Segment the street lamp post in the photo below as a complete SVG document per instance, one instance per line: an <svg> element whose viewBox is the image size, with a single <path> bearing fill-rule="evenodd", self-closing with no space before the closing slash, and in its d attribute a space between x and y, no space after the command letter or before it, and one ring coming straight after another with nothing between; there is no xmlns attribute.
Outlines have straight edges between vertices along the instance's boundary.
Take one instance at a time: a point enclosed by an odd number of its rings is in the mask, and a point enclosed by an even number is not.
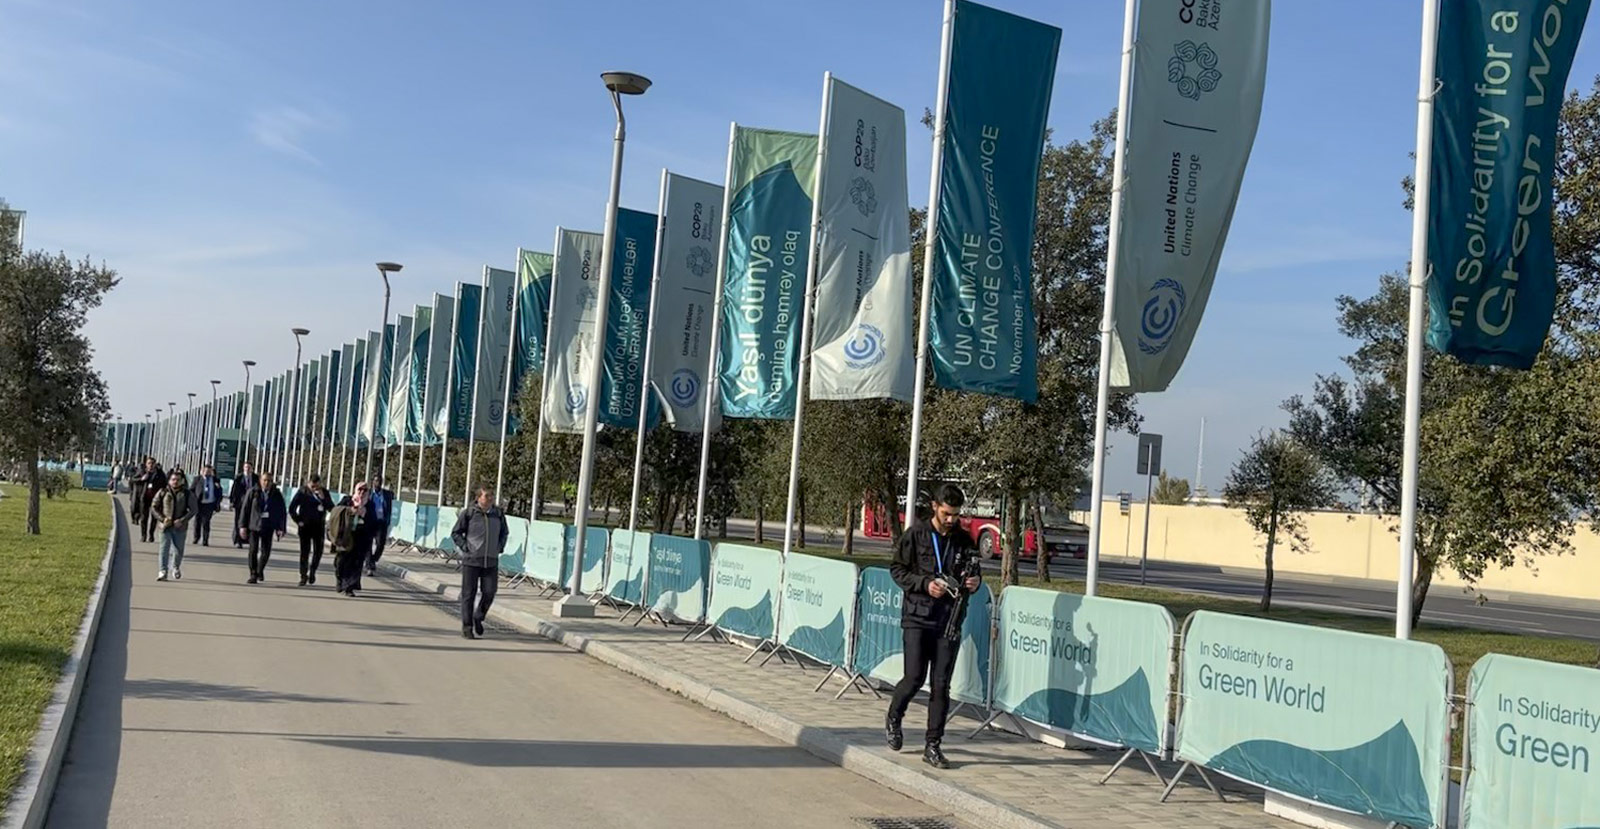
<svg viewBox="0 0 1600 829"><path fill-rule="evenodd" d="M390 274L401 272L402 264L384 261L375 264L384 283L384 294L382 322L378 331L379 343L376 350L378 357L369 368L369 380L372 384L374 405L372 410L368 415L372 427L369 431L368 445L365 460L365 470L363 480L370 481L373 463L373 451L378 439L376 426L378 419L378 407L384 404L377 393L382 364L385 358L384 349L384 340L387 334L391 295Z"/></svg>
<svg viewBox="0 0 1600 829"><path fill-rule="evenodd" d="M555 603L554 612L557 617L588 617L594 615L594 606L580 593L587 534L588 516L593 478L593 459L598 421L602 360L590 360L585 383L588 392L585 412L583 440L576 505L576 535L570 593ZM650 79L630 72L605 72L601 77L613 103L616 117L609 199L607 204L597 289L596 316L602 336L608 312L614 241L626 131L622 102L622 95L642 95L651 85Z"/></svg>
<svg viewBox="0 0 1600 829"><path fill-rule="evenodd" d="M254 398L251 385L251 368L257 364L252 360L243 360L245 378L244 393L246 397L246 407L245 428L242 432L248 432L248 438L242 440L243 446L241 461L241 471L243 464L250 462L250 444L258 438L250 428L253 421L253 410Z"/></svg>
<svg viewBox="0 0 1600 829"><path fill-rule="evenodd" d="M286 449L292 453L292 464L288 466L289 477L286 483L292 486L300 482L300 468L303 457L299 432L301 416L299 410L301 402L303 375L301 363L302 349L302 337L310 334L308 329L301 327L292 328L296 344L296 353L294 365L295 377L290 404L289 429Z"/></svg>

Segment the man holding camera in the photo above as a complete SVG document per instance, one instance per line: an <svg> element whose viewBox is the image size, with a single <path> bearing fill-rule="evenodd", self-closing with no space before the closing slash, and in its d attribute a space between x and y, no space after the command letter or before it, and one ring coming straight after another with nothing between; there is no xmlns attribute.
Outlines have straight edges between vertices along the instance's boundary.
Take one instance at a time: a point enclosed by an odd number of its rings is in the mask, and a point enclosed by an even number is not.
<svg viewBox="0 0 1600 829"><path fill-rule="evenodd" d="M915 521L899 538L890 569L892 578L905 592L902 608L904 674L897 686L886 717L885 733L888 746L897 752L903 746L902 720L911 700L931 676L928 722L923 761L938 769L950 768L941 746L949 705L950 686L960 643L961 625L967 609L966 597L979 590L982 572L974 542L958 521L965 494L954 484L943 484L935 493L929 518Z"/></svg>

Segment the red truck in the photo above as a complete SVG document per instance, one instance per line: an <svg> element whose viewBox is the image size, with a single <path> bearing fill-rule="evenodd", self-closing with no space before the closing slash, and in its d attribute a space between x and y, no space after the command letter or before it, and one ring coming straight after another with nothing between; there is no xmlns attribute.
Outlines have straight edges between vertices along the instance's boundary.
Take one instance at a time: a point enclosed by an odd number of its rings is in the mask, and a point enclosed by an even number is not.
<svg viewBox="0 0 1600 829"><path fill-rule="evenodd" d="M962 512L961 523L972 536L982 556L997 560L1001 555L1002 529L1000 519L1001 506L998 501L970 497ZM1085 558L1088 544L1088 526L1046 510L1045 517L1045 540L1049 558L1053 560L1058 557ZM886 539L891 537L887 509L869 495L863 502L862 531L866 537ZM1031 559L1038 555L1037 533L1032 528L1024 530L1022 558ZM897 504L896 520L904 521L904 505Z"/></svg>

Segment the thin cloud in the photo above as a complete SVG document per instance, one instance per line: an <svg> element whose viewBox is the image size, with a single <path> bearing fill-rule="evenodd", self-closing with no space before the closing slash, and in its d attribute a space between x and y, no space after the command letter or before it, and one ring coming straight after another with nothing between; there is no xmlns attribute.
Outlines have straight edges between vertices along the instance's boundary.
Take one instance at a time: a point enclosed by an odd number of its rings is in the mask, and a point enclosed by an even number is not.
<svg viewBox="0 0 1600 829"><path fill-rule="evenodd" d="M318 134L338 132L342 125L342 119L331 113L315 113L293 106L280 106L255 112L251 117L250 132L257 143L270 150L310 163L320 165L320 161L307 148L308 140Z"/></svg>

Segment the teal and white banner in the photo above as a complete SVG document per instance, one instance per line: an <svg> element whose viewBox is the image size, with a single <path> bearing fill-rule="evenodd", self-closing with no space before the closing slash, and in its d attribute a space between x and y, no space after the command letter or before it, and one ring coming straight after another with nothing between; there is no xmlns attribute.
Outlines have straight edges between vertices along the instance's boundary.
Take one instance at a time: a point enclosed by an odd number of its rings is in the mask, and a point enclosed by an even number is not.
<svg viewBox="0 0 1600 829"><path fill-rule="evenodd" d="M358 344L363 353L365 348L364 340L353 343L346 343L340 348L341 376L333 406L331 438L342 446L347 445L350 435L348 425L350 420L351 402L356 390ZM258 405L254 410L259 412L260 408ZM253 431L252 436L259 434Z"/></svg>
<svg viewBox="0 0 1600 829"><path fill-rule="evenodd" d="M650 537L647 606L670 622L699 623L707 617L707 589L711 556L709 542L662 534L655 534Z"/></svg>
<svg viewBox="0 0 1600 829"><path fill-rule="evenodd" d="M509 384L511 403L506 414L508 434L517 434L521 428L517 405L526 377L542 373L545 359L545 341L548 334L550 293L554 275L554 258L552 254L519 249L514 321L516 334L511 350Z"/></svg>
<svg viewBox="0 0 1600 829"><path fill-rule="evenodd" d="M558 585L565 584L568 572L566 566L566 525L549 521L533 521L530 526L525 551L525 571L528 576L545 584Z"/></svg>
<svg viewBox="0 0 1600 829"><path fill-rule="evenodd" d="M588 367L599 355L596 349L598 286L598 266L603 240L601 234L558 228L551 299L550 323L541 414L549 431L560 433L577 434L583 431L585 414L591 396L586 386Z"/></svg>
<svg viewBox="0 0 1600 829"><path fill-rule="evenodd" d="M424 437L426 445L437 445L445 439L448 425L449 378L454 337L456 308L455 297L435 293L431 316L430 346L425 380Z"/></svg>
<svg viewBox="0 0 1600 829"><path fill-rule="evenodd" d="M1428 241L1429 345L1469 363L1530 369L1542 348L1551 325L1558 288L1552 233L1553 172L1560 162L1558 131L1566 84L1590 5L1589 0L1456 0L1441 4L1437 45L1438 90L1434 98Z"/></svg>
<svg viewBox="0 0 1600 829"><path fill-rule="evenodd" d="M432 307L419 305L414 308L410 359L405 367L403 376L407 393L404 442L413 445L420 443L423 437L424 408L428 367L431 351Z"/></svg>
<svg viewBox="0 0 1600 829"><path fill-rule="evenodd" d="M1192 0L1145 0L1141 4L1128 128L1122 219L1116 244L1115 309L1111 385L1141 393L1165 390L1182 365L1204 313L1224 247L1259 121L1267 66L1270 2L1196 5Z"/></svg>
<svg viewBox="0 0 1600 829"><path fill-rule="evenodd" d="M854 637L853 668L857 673L887 685L897 684L904 675L904 637L901 623L904 592L893 580L887 567L868 567L861 570L857 602L857 627ZM952 699L984 706L988 699L992 594L986 584L968 600L968 611L962 627L962 638L951 686Z"/></svg>
<svg viewBox="0 0 1600 829"><path fill-rule="evenodd" d="M1432 644L1197 610L1186 623L1181 670L1183 705L1177 728L1177 756L1260 786L1381 820L1416 827L1443 826L1452 668L1442 649Z"/></svg>
<svg viewBox="0 0 1600 829"><path fill-rule="evenodd" d="M644 598L644 584L649 556L651 533L639 531L632 532L619 527L611 533L610 557L605 594L611 598L629 605L641 605Z"/></svg>
<svg viewBox="0 0 1600 829"><path fill-rule="evenodd" d="M358 438L364 443L373 442L377 433L381 430L380 411L387 406L387 399L382 396L382 376L384 372L385 347L390 337L381 335L376 331L368 331L362 378L363 383L358 424Z"/></svg>
<svg viewBox="0 0 1600 829"><path fill-rule="evenodd" d="M793 553L787 557L784 569L782 596L779 611L777 640L791 649L829 665L844 667L849 665L849 646L854 634L857 581L857 568L851 562Z"/></svg>
<svg viewBox="0 0 1600 829"><path fill-rule="evenodd" d="M999 710L1094 741L1156 754L1165 751L1174 622L1168 610L1158 605L1012 586L1002 593L998 634L999 655L995 684L995 705Z"/></svg>
<svg viewBox="0 0 1600 829"><path fill-rule="evenodd" d="M993 603L993 594L986 582L975 595L969 597L967 614L963 622L961 634L962 640L951 685L951 695L955 700L981 706L989 702L989 684Z"/></svg>
<svg viewBox="0 0 1600 829"><path fill-rule="evenodd" d="M1060 29L965 0L955 0L937 211L930 342L935 381L942 387L1032 401L1037 398L1036 329L1031 272L1037 181L1061 33Z"/></svg>
<svg viewBox="0 0 1600 829"><path fill-rule="evenodd" d="M1596 783L1595 755L1600 754L1600 670L1494 654L1482 657L1470 671L1467 694L1471 708L1466 730L1471 767L1466 778L1461 829L1580 829L1600 826L1600 787Z"/></svg>
<svg viewBox="0 0 1600 829"><path fill-rule="evenodd" d="M730 198L722 305L719 380L721 413L726 417L790 420L794 414L802 297L809 252L818 140L814 135L736 127L730 149Z"/></svg>
<svg viewBox="0 0 1600 829"><path fill-rule="evenodd" d="M472 410L477 378L476 363L483 291L481 285L458 282L451 363L448 371L450 379L447 410L448 420L448 438L464 440L469 439L472 422Z"/></svg>
<svg viewBox="0 0 1600 829"><path fill-rule="evenodd" d="M314 433L318 441L326 439L329 433L332 415L331 404L337 392L339 378L338 363L340 351L336 349L321 356L319 362L322 381L315 404Z"/></svg>
<svg viewBox="0 0 1600 829"><path fill-rule="evenodd" d="M712 581L707 618L710 623L727 632L763 640L773 639L775 633L776 596L782 579L783 563L781 554L774 550L720 542L716 547L711 570Z"/></svg>
<svg viewBox="0 0 1600 829"><path fill-rule="evenodd" d="M616 217L610 292L605 330L600 421L606 425L630 430L638 428L640 405L651 405L644 394L643 367L647 327L649 323L651 286L657 230L657 215L619 207ZM653 404L647 411L647 428L653 428L659 416Z"/></svg>
<svg viewBox="0 0 1600 829"><path fill-rule="evenodd" d="M248 422L249 440L252 445L259 446L263 445L263 434L265 399L265 384L256 384L251 387L247 416ZM154 424L146 424L146 437L153 436L158 426ZM154 447L146 446L146 452L153 451ZM152 442L147 439L146 443Z"/></svg>
<svg viewBox="0 0 1600 829"><path fill-rule="evenodd" d="M388 408L393 374L394 356L397 332L395 324L387 324L385 328L384 335L381 345L381 357L376 374L378 386L377 397L378 405L374 408L376 421L374 434L381 437L388 432Z"/></svg>
<svg viewBox="0 0 1600 829"><path fill-rule="evenodd" d="M816 298L812 328L811 398L842 400L887 398L910 402L914 389L914 337L905 118L904 110L829 76L824 96L823 163L817 197L820 201Z"/></svg>
<svg viewBox="0 0 1600 829"><path fill-rule="evenodd" d="M343 423L342 428L347 440L360 444L359 437L360 418L365 389L370 383L370 343L375 337L375 332L368 331L368 336L356 340L353 350L353 360L351 364L351 385L342 418Z"/></svg>
<svg viewBox="0 0 1600 829"><path fill-rule="evenodd" d="M327 388L323 403L322 426L322 440L331 440L335 437L337 421L335 416L340 395L347 381L347 372L344 367L348 365L346 361L347 357L343 348L334 348L327 356L329 370Z"/></svg>
<svg viewBox="0 0 1600 829"><path fill-rule="evenodd" d="M410 401L410 385L414 319L410 316L401 315L394 328L393 350L391 363L384 434L386 444L398 444L405 440L405 430Z"/></svg>
<svg viewBox="0 0 1600 829"><path fill-rule="evenodd" d="M607 554L608 536L604 528L591 526L587 528L579 583L581 591L586 594L602 593L606 587L603 576ZM564 536L564 552L568 569L576 564L577 531L575 525L565 525Z"/></svg>
<svg viewBox="0 0 1600 829"><path fill-rule="evenodd" d="M513 331L513 316L516 288L516 274L509 270L485 267L482 291L482 311L475 364L478 368L475 394L473 436L476 441L499 441L505 416L506 386Z"/></svg>
<svg viewBox="0 0 1600 829"><path fill-rule="evenodd" d="M669 423L679 432L698 433L703 429L707 369L709 365L714 291L724 189L719 185L664 172L661 248L658 252L655 313L650 323L654 332L650 380ZM713 412L712 430L719 429L720 412Z"/></svg>
<svg viewBox="0 0 1600 829"><path fill-rule="evenodd" d="M515 516L506 516L507 538L505 547L499 557L499 568L505 576L524 571L529 523L528 519Z"/></svg>

